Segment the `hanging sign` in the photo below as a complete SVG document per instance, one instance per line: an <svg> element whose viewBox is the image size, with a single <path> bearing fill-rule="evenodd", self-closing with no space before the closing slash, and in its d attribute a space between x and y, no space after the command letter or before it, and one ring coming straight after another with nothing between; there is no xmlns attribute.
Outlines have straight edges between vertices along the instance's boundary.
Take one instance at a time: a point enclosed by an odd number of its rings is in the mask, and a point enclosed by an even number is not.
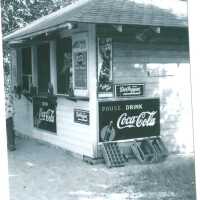
<svg viewBox="0 0 200 200"><path fill-rule="evenodd" d="M120 97L127 97L138 96L142 96L144 93L144 84L134 83L130 84L119 84L115 85L115 96Z"/></svg>
<svg viewBox="0 0 200 200"><path fill-rule="evenodd" d="M52 132L56 133L56 99L49 97L34 97L33 100L33 111L34 127L46 130Z"/></svg>
<svg viewBox="0 0 200 200"><path fill-rule="evenodd" d="M160 133L160 103L159 99L141 99L137 100L115 101L99 102L99 141L102 142L109 141L124 140L136 138L140 138L154 136L158 136Z"/></svg>
<svg viewBox="0 0 200 200"><path fill-rule="evenodd" d="M74 122L83 124L88 125L89 125L89 111L78 109L74 109Z"/></svg>
<svg viewBox="0 0 200 200"><path fill-rule="evenodd" d="M112 38L98 38L98 97L112 97L113 95L112 76Z"/></svg>

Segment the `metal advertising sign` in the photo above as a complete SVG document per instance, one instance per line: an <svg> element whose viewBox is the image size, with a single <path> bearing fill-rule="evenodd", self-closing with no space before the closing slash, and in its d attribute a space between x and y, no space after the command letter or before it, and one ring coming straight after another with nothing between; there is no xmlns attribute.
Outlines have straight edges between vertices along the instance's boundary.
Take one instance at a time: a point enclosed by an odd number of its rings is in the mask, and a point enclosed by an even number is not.
<svg viewBox="0 0 200 200"><path fill-rule="evenodd" d="M159 99L136 99L138 100L115 101L99 102L99 141L102 142L108 141L125 140L129 139L147 137L160 135L160 103Z"/></svg>
<svg viewBox="0 0 200 200"><path fill-rule="evenodd" d="M112 76L112 38L98 38L98 79L98 97L102 98L107 97L112 97L113 95Z"/></svg>
<svg viewBox="0 0 200 200"><path fill-rule="evenodd" d="M56 100L55 98L47 97L34 97L33 100L33 111L34 127L46 130L52 132L56 133Z"/></svg>
<svg viewBox="0 0 200 200"><path fill-rule="evenodd" d="M115 95L118 97L125 97L138 96L142 96L144 93L144 84L138 83L131 83L129 84L119 84L115 85Z"/></svg>
<svg viewBox="0 0 200 200"><path fill-rule="evenodd" d="M74 109L74 122L81 123L82 124L89 125L89 111L78 109Z"/></svg>

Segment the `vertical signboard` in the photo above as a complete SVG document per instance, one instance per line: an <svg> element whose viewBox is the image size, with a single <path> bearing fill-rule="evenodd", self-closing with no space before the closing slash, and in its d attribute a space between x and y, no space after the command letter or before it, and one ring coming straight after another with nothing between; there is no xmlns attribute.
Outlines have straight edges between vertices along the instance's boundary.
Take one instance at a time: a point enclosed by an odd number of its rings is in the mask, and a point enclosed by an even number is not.
<svg viewBox="0 0 200 200"><path fill-rule="evenodd" d="M112 38L98 38L98 97L112 97L113 95L112 75Z"/></svg>
<svg viewBox="0 0 200 200"><path fill-rule="evenodd" d="M138 100L115 101L99 102L99 141L102 142L109 141L124 140L136 138L140 138L154 136L158 136L160 133L160 103L159 99L136 99Z"/></svg>
<svg viewBox="0 0 200 200"><path fill-rule="evenodd" d="M88 62L87 57L88 57L87 53L88 43L87 35L83 33L78 33L80 34L75 34L73 37L72 47L73 57L72 56L73 62L73 68L74 74L73 78L74 82L74 94L77 96L86 96L88 95L87 84L87 68Z"/></svg>
<svg viewBox="0 0 200 200"><path fill-rule="evenodd" d="M78 40L80 41L75 41L73 45L73 51L74 69L74 83L76 88L87 88L87 58L86 41L84 40Z"/></svg>
<svg viewBox="0 0 200 200"><path fill-rule="evenodd" d="M33 111L34 127L49 131L55 133L56 133L56 99L48 97L34 97L33 100Z"/></svg>

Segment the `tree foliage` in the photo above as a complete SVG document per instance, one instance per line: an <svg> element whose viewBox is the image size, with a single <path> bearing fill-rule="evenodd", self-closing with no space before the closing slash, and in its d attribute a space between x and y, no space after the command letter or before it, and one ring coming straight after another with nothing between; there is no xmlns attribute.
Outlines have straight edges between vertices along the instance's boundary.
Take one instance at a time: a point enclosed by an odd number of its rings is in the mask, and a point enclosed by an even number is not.
<svg viewBox="0 0 200 200"><path fill-rule="evenodd" d="M3 34L6 34L16 29L23 27L27 24L45 15L49 14L54 11L72 2L72 0L3 0L1 1L2 13L2 26Z"/></svg>
<svg viewBox="0 0 200 200"><path fill-rule="evenodd" d="M29 23L41 17L51 13L54 11L58 10L58 9L67 5L73 2L73 0L1 0L2 16L2 29L3 35L5 35L15 30L23 27ZM5 43L4 46L4 71L9 74L10 63L8 47Z"/></svg>

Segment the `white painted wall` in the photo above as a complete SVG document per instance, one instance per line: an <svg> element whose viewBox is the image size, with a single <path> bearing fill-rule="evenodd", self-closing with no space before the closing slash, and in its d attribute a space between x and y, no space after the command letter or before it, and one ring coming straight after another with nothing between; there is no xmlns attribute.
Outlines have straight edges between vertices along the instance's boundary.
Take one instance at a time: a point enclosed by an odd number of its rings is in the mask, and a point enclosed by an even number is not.
<svg viewBox="0 0 200 200"><path fill-rule="evenodd" d="M64 97L59 97L57 100L57 109L56 113L57 117L57 134L55 135L50 132L40 129L33 127L33 108L32 103L27 100L23 95L21 99L15 98L14 102L15 106L15 114L14 118L15 130L20 133L24 135L42 140L61 147L70 151L77 153L81 155L93 156L93 140L90 129L90 126L82 124L76 123L74 121L74 109L76 108L88 110L89 109L89 105L88 101L79 101L75 102L70 100L68 100Z"/></svg>

